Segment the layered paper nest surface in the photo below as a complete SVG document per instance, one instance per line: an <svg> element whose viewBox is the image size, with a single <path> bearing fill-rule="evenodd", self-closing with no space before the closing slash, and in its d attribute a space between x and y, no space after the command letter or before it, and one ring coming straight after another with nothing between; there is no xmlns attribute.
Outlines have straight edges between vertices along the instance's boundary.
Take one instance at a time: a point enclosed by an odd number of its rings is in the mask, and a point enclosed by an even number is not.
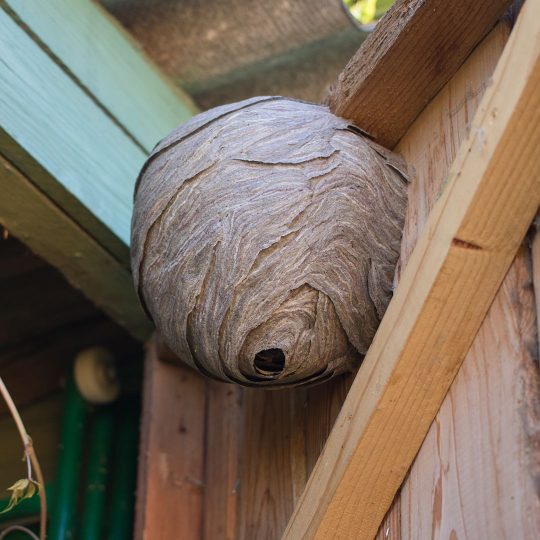
<svg viewBox="0 0 540 540"><path fill-rule="evenodd" d="M326 107L279 97L261 97L217 108L198 115L176 129L156 146L143 168L137 182L132 228L132 269L138 294L164 340L182 361L217 379L253 386L285 386L320 381L357 367L368 348L391 297L394 271L399 255L406 203L406 183L403 164L396 156L371 142L345 120L334 116Z"/></svg>

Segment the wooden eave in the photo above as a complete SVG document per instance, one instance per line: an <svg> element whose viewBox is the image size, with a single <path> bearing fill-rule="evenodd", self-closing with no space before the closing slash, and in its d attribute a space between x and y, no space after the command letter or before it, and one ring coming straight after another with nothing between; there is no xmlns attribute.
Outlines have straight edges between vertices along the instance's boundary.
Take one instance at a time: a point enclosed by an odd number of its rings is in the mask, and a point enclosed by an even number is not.
<svg viewBox="0 0 540 540"><path fill-rule="evenodd" d="M37 8L32 2L5 0L0 5L0 48L3 52L0 67L0 165L3 196L0 200L0 218L4 226L39 255L62 271L69 281L136 337L145 339L152 327L141 308L134 292L129 267L129 241L133 188L138 171L155 142L197 110L189 98L171 86L111 18L94 2L46 1Z"/></svg>

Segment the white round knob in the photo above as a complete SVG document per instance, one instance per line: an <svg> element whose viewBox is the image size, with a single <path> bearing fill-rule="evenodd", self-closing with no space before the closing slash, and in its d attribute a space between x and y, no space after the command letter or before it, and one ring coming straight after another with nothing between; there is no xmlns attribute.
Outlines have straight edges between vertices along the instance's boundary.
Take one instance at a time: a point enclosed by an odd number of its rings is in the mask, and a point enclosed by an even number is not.
<svg viewBox="0 0 540 540"><path fill-rule="evenodd" d="M120 387L116 369L116 363L112 354L104 348L100 347L92 347L84 350L77 355L74 367L74 374L75 382L79 391L85 400L91 403L98 404L104 404L113 402L118 396L120 391Z"/></svg>

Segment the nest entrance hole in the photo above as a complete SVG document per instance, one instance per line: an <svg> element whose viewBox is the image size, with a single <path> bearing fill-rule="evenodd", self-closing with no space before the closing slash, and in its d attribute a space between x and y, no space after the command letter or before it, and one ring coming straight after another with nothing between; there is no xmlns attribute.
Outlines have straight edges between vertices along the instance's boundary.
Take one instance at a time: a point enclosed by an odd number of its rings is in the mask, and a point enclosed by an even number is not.
<svg viewBox="0 0 540 540"><path fill-rule="evenodd" d="M255 354L253 364L256 371L263 375L270 375L274 376L279 374L285 369L285 355L282 349L276 348L272 348L270 349L262 350Z"/></svg>

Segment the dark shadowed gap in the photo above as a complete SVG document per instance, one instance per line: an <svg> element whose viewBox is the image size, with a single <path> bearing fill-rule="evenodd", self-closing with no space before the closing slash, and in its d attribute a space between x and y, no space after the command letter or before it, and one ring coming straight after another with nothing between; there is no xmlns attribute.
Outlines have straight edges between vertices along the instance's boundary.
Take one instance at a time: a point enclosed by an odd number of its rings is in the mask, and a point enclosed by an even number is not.
<svg viewBox="0 0 540 540"><path fill-rule="evenodd" d="M257 353L254 358L254 366L255 370L262 374L269 375L276 375L282 372L285 366L285 354L281 349L274 348L263 350Z"/></svg>

